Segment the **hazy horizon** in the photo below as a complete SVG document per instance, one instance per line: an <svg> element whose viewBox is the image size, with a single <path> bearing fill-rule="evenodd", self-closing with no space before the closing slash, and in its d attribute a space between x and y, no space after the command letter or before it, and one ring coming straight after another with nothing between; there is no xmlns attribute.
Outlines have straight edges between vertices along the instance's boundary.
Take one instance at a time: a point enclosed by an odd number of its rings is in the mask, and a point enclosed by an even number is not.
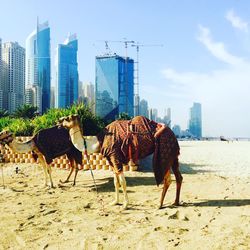
<svg viewBox="0 0 250 250"><path fill-rule="evenodd" d="M2 11L0 17L0 36L2 42L16 41L25 48L25 39L36 28L37 15L41 24L48 20L51 31L52 85L54 85L55 59L55 49L58 44L63 43L68 33L76 33L79 43L78 59L79 67L79 79L84 82L88 81L95 82L95 56L105 53L105 44L99 40L121 40L125 38L145 44L163 44L163 47L140 47L140 97L147 100L151 108L157 108L160 116L164 116L164 110L170 106L172 113L172 125L179 124L183 130L187 127L189 115L189 109L194 102L200 102L202 106L203 136L250 137L250 117L248 113L250 102L248 95L250 82L250 2L242 2L233 0L211 1L207 0L199 1L131 1L112 0L74 1L35 1L31 0L21 1L16 0L4 1L0 0ZM120 55L125 55L124 45L120 43L109 43L110 50ZM136 60L136 48L128 47L128 55Z"/></svg>

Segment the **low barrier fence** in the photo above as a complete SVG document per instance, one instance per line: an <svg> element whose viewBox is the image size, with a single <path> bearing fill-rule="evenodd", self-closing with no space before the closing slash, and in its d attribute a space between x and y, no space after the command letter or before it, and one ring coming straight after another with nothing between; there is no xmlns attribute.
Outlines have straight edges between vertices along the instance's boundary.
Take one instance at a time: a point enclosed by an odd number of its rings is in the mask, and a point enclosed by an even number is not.
<svg viewBox="0 0 250 250"><path fill-rule="evenodd" d="M86 170L90 169L90 167L95 170L112 170L111 166L110 166L108 161L101 155L103 154L95 153L89 155L89 164L88 164L86 156L84 154L83 160L83 164L77 166L81 170ZM39 160L35 161L35 159L33 158L31 153L27 153L21 154L13 152L12 150L0 145L0 150L1 154L3 154L5 162L8 163L39 163ZM70 163L66 155L57 158L53 160L53 161L50 165L53 167L61 169L65 169L69 170L70 168ZM136 166L132 166L124 165L123 167L123 171L136 171L138 167ZM30 139L32 137L17 137L16 139L20 141L24 142Z"/></svg>

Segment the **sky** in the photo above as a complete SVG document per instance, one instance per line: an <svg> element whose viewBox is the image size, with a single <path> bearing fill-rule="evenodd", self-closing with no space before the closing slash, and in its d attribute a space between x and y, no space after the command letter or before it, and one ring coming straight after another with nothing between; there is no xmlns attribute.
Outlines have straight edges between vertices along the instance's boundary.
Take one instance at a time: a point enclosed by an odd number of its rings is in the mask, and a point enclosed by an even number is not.
<svg viewBox="0 0 250 250"><path fill-rule="evenodd" d="M140 98L148 100L150 108L157 108L160 116L164 116L164 110L170 106L172 113L172 125L179 124L183 130L187 128L190 108L194 102L201 102L202 108L203 136L250 137L250 4L249 0L161 0L157 1L141 0L59 0L23 0L0 0L1 11L0 20L0 37L4 41L16 41L24 47L27 36L36 28L37 15L41 23L48 20L51 31L51 42L52 72L55 72L54 59L57 44L63 43L69 33L76 33L79 41L78 61L79 65L79 79L84 82L90 81L95 83L95 56L105 53L105 45L103 40L133 40L145 45L156 44L162 44L162 47L154 47L146 46L140 48L139 59ZM125 56L125 49L123 43L115 43L109 42L110 51ZM128 55L136 60L136 52L134 47L128 47ZM52 73L52 85L54 85L54 73Z"/></svg>

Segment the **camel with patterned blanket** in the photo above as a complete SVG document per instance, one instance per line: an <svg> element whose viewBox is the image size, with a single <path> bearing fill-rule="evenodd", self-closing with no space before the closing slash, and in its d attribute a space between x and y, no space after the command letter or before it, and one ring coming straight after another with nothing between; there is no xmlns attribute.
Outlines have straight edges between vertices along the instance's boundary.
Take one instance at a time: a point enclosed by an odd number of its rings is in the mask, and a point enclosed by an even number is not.
<svg viewBox="0 0 250 250"><path fill-rule="evenodd" d="M126 189L126 182L122 168L123 164L128 164L129 161L136 162L140 159L142 159L151 154L154 153L153 162L153 169L157 185L164 183L160 201L160 209L163 205L163 203L166 193L171 182L170 171L172 169L176 179L176 196L174 205L179 205L180 191L183 178L179 170L178 156L179 154L179 144L174 134L170 128L141 116L134 117L132 120L121 120L115 121L110 124L100 133L91 139L84 137L78 115L71 115L73 116L64 117L60 119L59 123L63 126L69 129L70 136L73 144L78 150L83 152L87 150L90 153L99 152L105 157L106 157L113 169L114 175L114 184L116 193L114 202L111 203L115 205L119 203L119 187L122 187L124 195L124 208L127 208L128 204L128 197Z"/></svg>
<svg viewBox="0 0 250 250"><path fill-rule="evenodd" d="M54 188L51 173L51 168L50 164L54 158L61 156L66 154L70 162L71 170L66 180L61 182L63 183L68 182L74 169L75 169L75 175L73 185L75 185L76 178L78 169L77 164L82 164L82 153L74 147L70 139L68 129L59 126L55 126L47 129L42 129L37 133L29 140L25 142L21 142L16 139L10 131L5 130L0 133L0 143L11 148L14 152L19 153L26 153L31 152L33 157L35 160L38 158L44 170L45 178L45 187L48 186L48 176L50 180L50 187Z"/></svg>

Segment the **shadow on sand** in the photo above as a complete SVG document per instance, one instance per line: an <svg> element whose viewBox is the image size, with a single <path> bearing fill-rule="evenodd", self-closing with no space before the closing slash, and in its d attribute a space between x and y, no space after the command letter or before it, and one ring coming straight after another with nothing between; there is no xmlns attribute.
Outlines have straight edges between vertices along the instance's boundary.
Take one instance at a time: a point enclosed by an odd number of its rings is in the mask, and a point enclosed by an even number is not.
<svg viewBox="0 0 250 250"><path fill-rule="evenodd" d="M189 203L185 203L185 206L206 207L229 207L242 206L246 206L250 205L250 199L220 199L216 200L207 200L199 202Z"/></svg>
<svg viewBox="0 0 250 250"><path fill-rule="evenodd" d="M183 174L192 174L205 173L209 173L214 171L202 169L202 167L206 167L206 165L200 165L192 163L188 164L182 163L180 161L180 172ZM145 167L141 167L140 166L139 171L144 172L153 172L153 170L152 166L148 166L148 165Z"/></svg>
<svg viewBox="0 0 250 250"><path fill-rule="evenodd" d="M155 185L156 186L155 178L153 177L126 177L127 185L128 187L139 186L151 186ZM110 178L100 179L96 180L97 188L98 188L98 192L107 192L114 191L113 177L108 177ZM91 188L94 188L93 184L92 186L91 184ZM132 192L130 191L128 190L128 192Z"/></svg>
<svg viewBox="0 0 250 250"><path fill-rule="evenodd" d="M204 167L207 165L203 165L199 164L201 165L195 164L194 163L188 164L180 163L180 169L181 173L186 174L191 174L206 173L210 173L214 171L202 169L202 167Z"/></svg>
<svg viewBox="0 0 250 250"><path fill-rule="evenodd" d="M143 177L138 176L134 177L126 176L126 172L125 174L127 183L127 186L131 187L138 186L156 186L156 182L154 177L146 176L141 176ZM189 164L184 164L180 163L180 170L182 174L196 174L201 173L212 172L210 171L201 169L203 165ZM99 192L107 192L114 191L113 177L107 177L109 178L96 179L96 181L97 187ZM86 182L82 185L87 186L94 188L92 180L88 183L87 184ZM144 172L151 172L154 170L150 169L145 169L141 168L143 169L139 169L139 171ZM175 181L175 177L172 173L172 180Z"/></svg>

